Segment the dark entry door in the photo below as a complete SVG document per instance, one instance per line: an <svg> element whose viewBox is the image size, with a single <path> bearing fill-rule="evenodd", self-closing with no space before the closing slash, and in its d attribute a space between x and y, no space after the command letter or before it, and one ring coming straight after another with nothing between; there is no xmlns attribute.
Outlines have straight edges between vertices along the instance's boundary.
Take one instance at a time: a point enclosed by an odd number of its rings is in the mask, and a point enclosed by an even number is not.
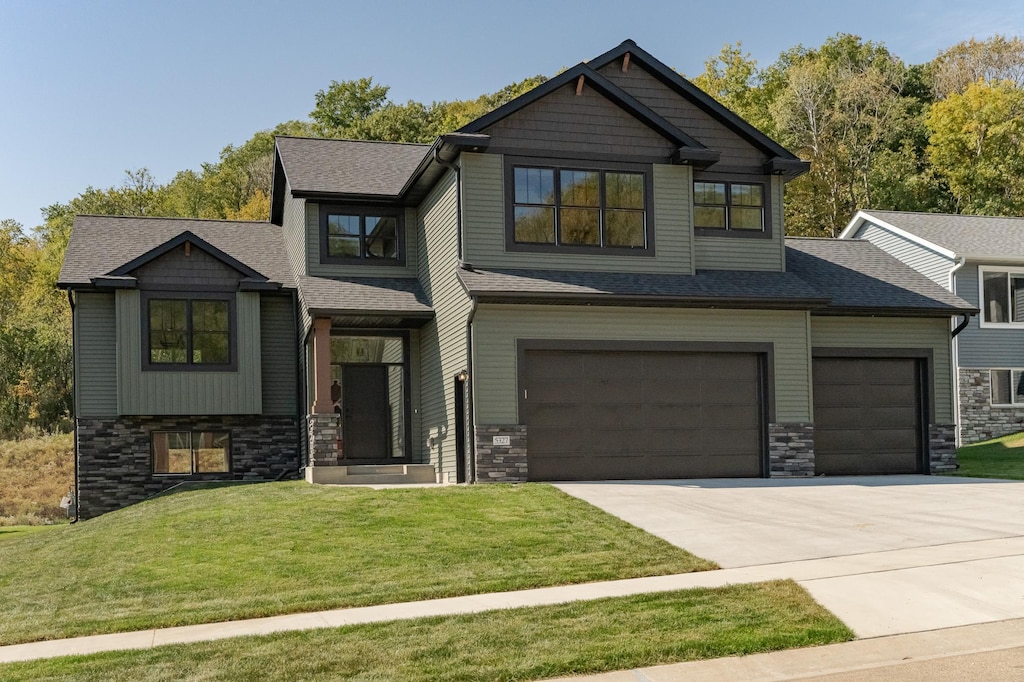
<svg viewBox="0 0 1024 682"><path fill-rule="evenodd" d="M389 428L390 410L388 402L388 369L385 365L346 365L342 367L343 447L343 459L374 460L388 459L391 455Z"/></svg>

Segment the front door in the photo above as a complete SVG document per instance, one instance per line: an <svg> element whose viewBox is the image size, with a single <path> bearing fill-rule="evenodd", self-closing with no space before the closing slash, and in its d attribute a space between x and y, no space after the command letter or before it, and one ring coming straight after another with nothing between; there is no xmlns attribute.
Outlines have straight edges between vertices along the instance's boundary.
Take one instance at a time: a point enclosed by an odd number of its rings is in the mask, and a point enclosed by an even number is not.
<svg viewBox="0 0 1024 682"><path fill-rule="evenodd" d="M348 460L379 460L388 458L391 454L390 435L390 408L388 402L389 389L388 382L388 367L383 365L365 364L361 365L346 365L342 366L343 457Z"/></svg>

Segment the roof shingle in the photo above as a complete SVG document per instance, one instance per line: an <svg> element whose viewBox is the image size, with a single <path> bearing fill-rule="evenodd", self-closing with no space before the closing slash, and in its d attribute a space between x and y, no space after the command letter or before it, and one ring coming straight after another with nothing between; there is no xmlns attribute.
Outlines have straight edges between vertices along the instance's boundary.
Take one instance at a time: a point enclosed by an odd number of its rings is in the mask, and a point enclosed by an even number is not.
<svg viewBox="0 0 1024 682"><path fill-rule="evenodd" d="M431 145L372 141L278 137L276 143L290 188L294 192L393 197L397 197L425 156Z"/></svg>
<svg viewBox="0 0 1024 682"><path fill-rule="evenodd" d="M886 211L863 211L868 216L874 216L887 223L951 251L962 257L972 258L1024 258L1024 217L1001 217Z"/></svg>

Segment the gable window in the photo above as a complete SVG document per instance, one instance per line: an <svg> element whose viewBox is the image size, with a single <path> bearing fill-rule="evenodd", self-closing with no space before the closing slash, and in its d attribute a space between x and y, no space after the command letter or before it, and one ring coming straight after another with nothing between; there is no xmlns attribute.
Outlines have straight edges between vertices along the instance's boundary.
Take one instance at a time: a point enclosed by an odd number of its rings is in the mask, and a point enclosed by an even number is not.
<svg viewBox="0 0 1024 682"><path fill-rule="evenodd" d="M694 184L694 228L707 229L709 234L716 230L741 233L765 232L765 188L763 184L734 182L697 180Z"/></svg>
<svg viewBox="0 0 1024 682"><path fill-rule="evenodd" d="M510 229L508 245L516 250L596 252L643 252L652 248L649 221L649 173L628 168L621 169L520 165L512 165L510 169Z"/></svg>
<svg viewBox="0 0 1024 682"><path fill-rule="evenodd" d="M146 314L144 349L146 369L227 369L233 366L232 300L226 297L180 298L164 298L158 294L144 299Z"/></svg>
<svg viewBox="0 0 1024 682"><path fill-rule="evenodd" d="M981 267L979 272L982 295L982 325L1024 326L1024 268L987 268Z"/></svg>
<svg viewBox="0 0 1024 682"><path fill-rule="evenodd" d="M364 209L323 206L320 212L320 241L321 263L382 264L399 264L402 257L402 216L400 211L379 209Z"/></svg>
<svg viewBox="0 0 1024 682"><path fill-rule="evenodd" d="M992 405L1020 406L1024 404L1024 370L998 369L991 369L990 374L990 401Z"/></svg>
<svg viewBox="0 0 1024 682"><path fill-rule="evenodd" d="M225 473L230 471L230 436L229 432L207 431L157 431L151 433L151 444L153 473L168 475L187 475L207 473Z"/></svg>

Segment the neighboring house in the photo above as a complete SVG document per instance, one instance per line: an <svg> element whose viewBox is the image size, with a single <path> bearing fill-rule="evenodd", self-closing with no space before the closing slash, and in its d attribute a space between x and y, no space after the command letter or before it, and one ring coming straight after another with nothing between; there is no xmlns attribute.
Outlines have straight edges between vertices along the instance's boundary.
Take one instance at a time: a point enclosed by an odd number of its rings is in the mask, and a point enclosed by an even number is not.
<svg viewBox="0 0 1024 682"><path fill-rule="evenodd" d="M960 437L963 443L972 443L1024 430L1024 218L993 217L870 210L858 212L840 235L844 239L864 239L876 245L980 309L980 315L970 321L955 338L953 362L959 385L958 402Z"/></svg>
<svg viewBox="0 0 1024 682"><path fill-rule="evenodd" d="M88 518L184 481L223 478L260 480L299 474L314 482L390 480L495 481L582 479L791 476L855 473L926 473L954 467L950 319L974 307L866 242L783 239L783 185L809 167L630 41L577 66L431 145L291 138L277 139L270 224L80 216L76 221L60 280L74 299L77 455L81 513Z"/></svg>

